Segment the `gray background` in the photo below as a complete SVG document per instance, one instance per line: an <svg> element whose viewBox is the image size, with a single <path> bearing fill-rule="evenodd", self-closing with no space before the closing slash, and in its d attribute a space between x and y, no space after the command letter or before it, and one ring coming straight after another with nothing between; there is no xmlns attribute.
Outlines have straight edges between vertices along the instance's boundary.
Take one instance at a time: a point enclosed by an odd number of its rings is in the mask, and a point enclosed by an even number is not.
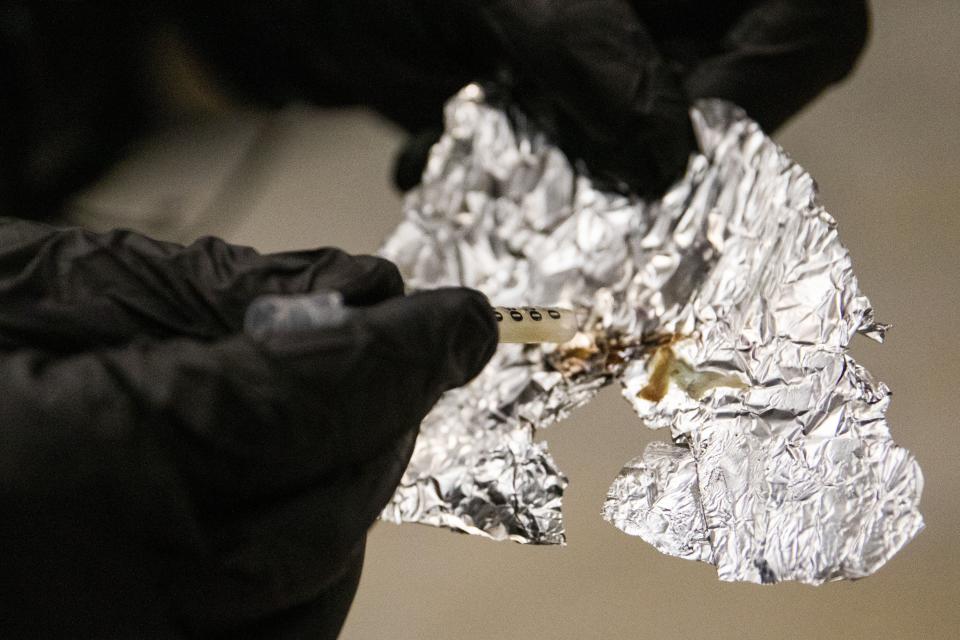
<svg viewBox="0 0 960 640"><path fill-rule="evenodd" d="M871 297L880 319L896 326L882 347L861 339L853 348L857 358L896 392L888 417L896 440L917 455L927 480L922 505L928 528L874 577L816 588L790 584L764 587L718 582L713 567L664 556L602 521L598 513L607 488L623 464L661 434L644 429L613 388L561 424L541 434L571 481L564 504L569 544L564 548L538 548L483 540L422 526L377 524L371 533L365 572L343 638L659 638L960 638L960 544L958 402L960 379L958 255L960 244L960 126L956 121L960 99L960 1L874 1L874 29L869 47L852 79L825 95L775 137L820 183L823 202L836 218L865 292ZM194 86L196 70L184 61L167 68L183 99L213 114L186 119L150 141L75 203L74 220L99 229L122 224L181 242L212 233L268 251L333 244L354 252L373 252L399 219L400 199L389 187L389 168L402 134L366 111L321 111L294 106L276 114L226 113L221 100Z"/></svg>

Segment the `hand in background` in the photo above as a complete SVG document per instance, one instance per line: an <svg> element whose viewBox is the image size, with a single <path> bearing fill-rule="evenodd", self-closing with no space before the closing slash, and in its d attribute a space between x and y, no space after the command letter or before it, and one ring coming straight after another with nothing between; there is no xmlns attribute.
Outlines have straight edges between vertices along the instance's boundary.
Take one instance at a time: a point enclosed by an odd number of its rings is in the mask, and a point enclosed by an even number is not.
<svg viewBox="0 0 960 640"><path fill-rule="evenodd" d="M348 3L233 3L229 12L183 9L180 17L198 50L218 65L236 88L265 100L299 97L323 103L360 102L374 107L415 134L399 159L395 178L405 189L417 184L430 146L440 133L443 102L470 81L509 77L511 95L573 159L583 159L596 179L628 186L642 195L660 195L682 172L695 145L687 113L694 99L716 97L737 103L770 132L828 87L848 75L865 43L868 23L866 0L529 0L360 0Z"/></svg>
<svg viewBox="0 0 960 640"><path fill-rule="evenodd" d="M595 178L612 185L622 183L644 196L659 196L683 171L694 145L687 109L698 98L724 98L741 106L770 133L829 86L849 74L866 41L868 18L864 0L726 0L714 2L647 0L564 0L461 2L446 3L449 15L431 28L429 17L403 19L443 9L427 8L430 2L408 0L409 9L391 16L403 25L396 30L405 34L433 33L432 41L424 48L399 43L392 55L396 61L382 82L397 99L383 101L382 110L419 133L411 138L397 165L396 180L405 189L417 183L431 145L440 132L439 119L432 125L421 120L426 113L437 119L440 105L427 102L433 96L446 95L467 81L505 69L514 82L513 95L571 158L584 160ZM403 50L428 52L415 68L436 68L437 90L405 84ZM453 59L472 71L454 79L449 76ZM443 42L451 58L444 61L437 50Z"/></svg>
<svg viewBox="0 0 960 640"><path fill-rule="evenodd" d="M829 86L848 75L865 43L868 21L866 0L405 0L180 2L161 4L41 3L13 0L0 15L0 60L7 100L0 102L0 116L9 126L0 130L0 213L32 217L51 216L68 193L83 186L120 155L134 137L155 125L161 114L155 99L156 33L175 30L226 91L235 97L273 106L304 99L322 105L367 104L413 133L396 166L395 181L404 190L418 183L429 147L440 134L443 102L470 81L509 78L511 95L572 158L584 160L595 178L651 196L659 195L680 175L694 146L687 108L696 98L717 97L737 103L770 132Z"/></svg>

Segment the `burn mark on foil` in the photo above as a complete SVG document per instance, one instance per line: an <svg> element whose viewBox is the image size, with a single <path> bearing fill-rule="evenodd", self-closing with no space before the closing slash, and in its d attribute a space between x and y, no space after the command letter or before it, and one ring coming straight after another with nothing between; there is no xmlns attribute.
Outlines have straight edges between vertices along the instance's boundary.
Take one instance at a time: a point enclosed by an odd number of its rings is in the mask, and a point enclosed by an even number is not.
<svg viewBox="0 0 960 640"><path fill-rule="evenodd" d="M598 329L580 332L570 341L561 345L554 351L546 355L546 363L553 369L561 373L566 378L571 380L587 375L600 375L614 377L620 375L628 362L635 357L637 353L645 348L643 344L630 341L620 337L608 335Z"/></svg>

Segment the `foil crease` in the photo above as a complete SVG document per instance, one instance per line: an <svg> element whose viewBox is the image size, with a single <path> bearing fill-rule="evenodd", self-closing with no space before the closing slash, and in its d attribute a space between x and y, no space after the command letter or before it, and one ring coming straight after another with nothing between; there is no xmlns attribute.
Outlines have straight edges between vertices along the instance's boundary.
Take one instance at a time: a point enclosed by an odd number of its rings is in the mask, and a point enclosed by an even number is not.
<svg viewBox="0 0 960 640"><path fill-rule="evenodd" d="M582 331L567 345L501 345L490 364L473 383L445 394L425 420L410 466L382 519L444 526L492 538L542 544L564 543L561 499L567 481L535 432L562 419L614 380L647 427L669 430L671 442L655 442L624 467L607 494L602 517L665 553L715 564L721 579L768 583L789 580L811 583L870 575L924 526L918 507L923 477L913 456L892 442L885 416L891 392L851 358L846 349L856 332L881 341L885 330L860 289L832 217L817 203L815 182L738 108L722 101L702 101L690 112L702 153L692 156L685 176L658 201L646 201L599 189L519 113L487 103L483 88L470 84L446 105L444 135L432 150L421 185L406 198L403 220L380 252L397 263L412 289L464 284L481 290L496 304L566 306L578 309Z"/></svg>

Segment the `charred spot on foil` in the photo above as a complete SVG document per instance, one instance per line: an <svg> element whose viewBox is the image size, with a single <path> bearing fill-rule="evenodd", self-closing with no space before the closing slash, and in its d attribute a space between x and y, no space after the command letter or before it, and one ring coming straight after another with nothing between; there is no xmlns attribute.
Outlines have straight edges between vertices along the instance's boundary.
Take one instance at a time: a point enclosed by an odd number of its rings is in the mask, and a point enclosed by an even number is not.
<svg viewBox="0 0 960 640"><path fill-rule="evenodd" d="M599 330L580 331L572 340L562 345L554 352L546 356L546 360L550 367L564 375L569 380L588 374L598 374L612 377L620 374L628 362L642 345L631 343L616 337L609 336Z"/></svg>

